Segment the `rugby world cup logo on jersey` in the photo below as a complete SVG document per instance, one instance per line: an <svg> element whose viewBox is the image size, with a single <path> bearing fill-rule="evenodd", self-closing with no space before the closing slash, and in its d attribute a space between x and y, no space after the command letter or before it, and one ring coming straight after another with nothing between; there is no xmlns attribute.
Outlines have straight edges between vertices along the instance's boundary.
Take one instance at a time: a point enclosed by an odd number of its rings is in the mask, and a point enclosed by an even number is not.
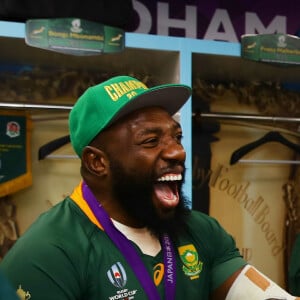
<svg viewBox="0 0 300 300"><path fill-rule="evenodd" d="M111 267L107 272L107 274L108 278L113 285L118 288L122 288L126 285L127 281L127 276L124 268L120 262L118 262L111 266Z"/></svg>

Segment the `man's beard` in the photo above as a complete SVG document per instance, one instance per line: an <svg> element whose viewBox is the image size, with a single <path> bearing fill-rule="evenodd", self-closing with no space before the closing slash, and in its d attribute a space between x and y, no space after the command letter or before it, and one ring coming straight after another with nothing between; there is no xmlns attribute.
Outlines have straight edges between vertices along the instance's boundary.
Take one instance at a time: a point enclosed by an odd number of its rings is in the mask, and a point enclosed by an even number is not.
<svg viewBox="0 0 300 300"><path fill-rule="evenodd" d="M180 186L178 190L180 202L179 203L172 213L165 216L165 217L158 213L152 201L152 197L155 181L152 176L145 176L143 177L139 174L136 175L125 171L121 164L115 160L111 160L111 169L113 181L112 183L114 196L119 202L123 208L132 217L159 237L164 233L168 233L174 240L185 227L185 219L189 211L186 205L187 201L182 192Z"/></svg>

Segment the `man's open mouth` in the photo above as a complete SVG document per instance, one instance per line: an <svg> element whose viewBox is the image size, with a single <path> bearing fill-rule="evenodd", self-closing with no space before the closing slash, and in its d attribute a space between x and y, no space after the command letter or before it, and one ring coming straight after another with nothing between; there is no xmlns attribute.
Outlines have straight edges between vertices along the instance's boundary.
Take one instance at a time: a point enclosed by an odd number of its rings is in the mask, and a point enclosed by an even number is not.
<svg viewBox="0 0 300 300"><path fill-rule="evenodd" d="M175 174L169 173L171 174L166 174L158 179L156 183L155 184L155 194L157 198L163 206L168 207L174 207L178 205L179 199L178 188L178 184L182 179L182 175L180 174Z"/></svg>

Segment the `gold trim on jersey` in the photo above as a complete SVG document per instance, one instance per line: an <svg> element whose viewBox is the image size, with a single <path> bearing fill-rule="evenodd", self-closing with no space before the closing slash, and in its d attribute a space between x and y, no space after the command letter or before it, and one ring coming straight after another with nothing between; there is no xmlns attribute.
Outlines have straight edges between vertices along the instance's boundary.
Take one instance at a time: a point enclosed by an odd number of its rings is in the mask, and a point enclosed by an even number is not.
<svg viewBox="0 0 300 300"><path fill-rule="evenodd" d="M99 223L94 214L88 205L86 201L83 196L82 191L82 187L83 181L81 181L75 188L70 196L70 197L79 207L86 215L90 220L93 223L102 230L104 230L101 224Z"/></svg>

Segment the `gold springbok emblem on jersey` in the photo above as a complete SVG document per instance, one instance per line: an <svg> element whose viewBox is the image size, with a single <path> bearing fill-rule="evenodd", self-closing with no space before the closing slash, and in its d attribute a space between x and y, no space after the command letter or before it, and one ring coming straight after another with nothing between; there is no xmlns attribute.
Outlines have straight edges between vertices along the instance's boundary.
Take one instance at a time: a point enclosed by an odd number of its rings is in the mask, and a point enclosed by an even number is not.
<svg viewBox="0 0 300 300"><path fill-rule="evenodd" d="M17 291L17 294L21 300L27 300L31 299L31 295L28 291L24 291L21 286L20 284L19 287Z"/></svg>
<svg viewBox="0 0 300 300"><path fill-rule="evenodd" d="M199 278L199 275L202 270L203 262L199 261L198 254L196 249L193 244L189 244L179 247L178 248L179 254L182 262L184 263L183 268L182 268L185 274L185 275L189 276L191 280Z"/></svg>

